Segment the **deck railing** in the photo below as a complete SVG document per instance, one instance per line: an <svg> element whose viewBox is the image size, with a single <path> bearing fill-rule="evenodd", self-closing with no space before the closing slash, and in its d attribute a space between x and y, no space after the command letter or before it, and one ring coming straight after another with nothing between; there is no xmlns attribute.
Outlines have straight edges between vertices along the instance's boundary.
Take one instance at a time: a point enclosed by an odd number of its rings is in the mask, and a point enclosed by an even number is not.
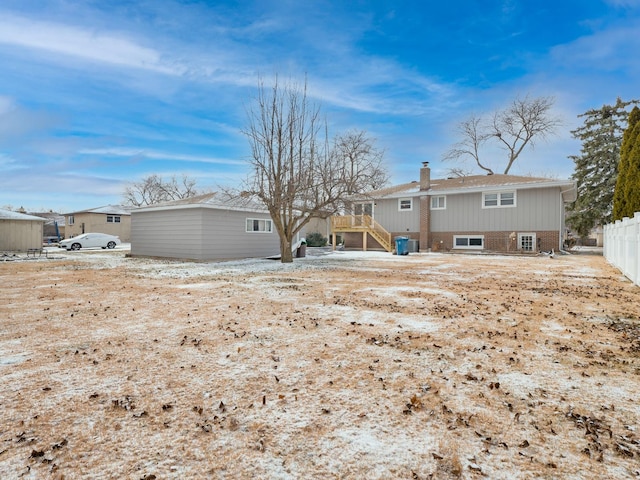
<svg viewBox="0 0 640 480"><path fill-rule="evenodd" d="M369 215L344 215L342 216L335 216L331 217L331 226L332 232L367 232L388 251L392 251L393 247L391 240L391 234L371 216Z"/></svg>

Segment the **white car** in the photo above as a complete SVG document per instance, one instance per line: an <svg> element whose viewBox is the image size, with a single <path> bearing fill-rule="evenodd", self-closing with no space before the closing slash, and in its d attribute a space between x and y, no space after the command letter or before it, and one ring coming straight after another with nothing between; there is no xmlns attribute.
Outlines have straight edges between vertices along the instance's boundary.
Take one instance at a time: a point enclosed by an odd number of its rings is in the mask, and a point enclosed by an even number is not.
<svg viewBox="0 0 640 480"><path fill-rule="evenodd" d="M107 234L99 233L85 233L59 242L59 247L69 250L78 250L82 248L95 248L99 247L103 249L112 249L121 243L119 237Z"/></svg>

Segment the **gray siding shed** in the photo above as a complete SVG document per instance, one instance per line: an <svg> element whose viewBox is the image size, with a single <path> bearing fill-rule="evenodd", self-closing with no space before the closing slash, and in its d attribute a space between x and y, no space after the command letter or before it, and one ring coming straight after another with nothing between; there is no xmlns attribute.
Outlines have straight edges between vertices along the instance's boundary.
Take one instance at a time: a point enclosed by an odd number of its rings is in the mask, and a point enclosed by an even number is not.
<svg viewBox="0 0 640 480"><path fill-rule="evenodd" d="M271 220L267 212L250 209L239 209L203 204L189 204L133 210L132 215L131 240L131 256L147 256L197 260L202 261L239 258L266 257L279 254L279 238L277 232L246 232L247 218L266 220Z"/></svg>

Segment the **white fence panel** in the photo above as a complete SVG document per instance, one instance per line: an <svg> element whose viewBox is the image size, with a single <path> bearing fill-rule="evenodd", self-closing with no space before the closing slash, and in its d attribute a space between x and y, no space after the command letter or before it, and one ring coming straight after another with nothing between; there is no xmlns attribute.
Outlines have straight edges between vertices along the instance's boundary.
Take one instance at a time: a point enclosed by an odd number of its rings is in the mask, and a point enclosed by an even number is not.
<svg viewBox="0 0 640 480"><path fill-rule="evenodd" d="M617 221L604 227L604 256L609 263L621 270L624 275L628 277L631 281L640 286L640 212L636 212L633 218L626 218Z"/></svg>

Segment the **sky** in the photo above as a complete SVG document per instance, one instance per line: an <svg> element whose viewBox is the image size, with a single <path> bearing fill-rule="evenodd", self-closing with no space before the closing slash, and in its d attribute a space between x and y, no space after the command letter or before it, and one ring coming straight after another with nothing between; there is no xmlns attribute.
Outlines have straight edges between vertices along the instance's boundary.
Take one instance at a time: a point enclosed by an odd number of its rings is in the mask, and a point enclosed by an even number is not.
<svg viewBox="0 0 640 480"><path fill-rule="evenodd" d="M331 135L363 129L384 152L393 185L418 179L421 162L429 161L433 178L445 178L452 167L479 174L472 164L443 161L443 156L460 138L456 126L472 115L490 115L519 98L553 97L552 115L562 123L553 136L525 151L509 173L569 179L575 166L569 156L579 154L580 145L570 133L583 122L577 115L617 100L640 99L640 0L460 0L453 2L430 0L262 0L230 1L160 0L112 1L90 0L3 0L0 4L0 208L68 212L122 203L124 187L149 175L193 177L201 189L238 188L248 174L249 144L242 132L261 80L268 86L276 78L299 83L306 79L311 99L320 105ZM487 162L498 170L506 164L503 150L485 152Z"/></svg>

